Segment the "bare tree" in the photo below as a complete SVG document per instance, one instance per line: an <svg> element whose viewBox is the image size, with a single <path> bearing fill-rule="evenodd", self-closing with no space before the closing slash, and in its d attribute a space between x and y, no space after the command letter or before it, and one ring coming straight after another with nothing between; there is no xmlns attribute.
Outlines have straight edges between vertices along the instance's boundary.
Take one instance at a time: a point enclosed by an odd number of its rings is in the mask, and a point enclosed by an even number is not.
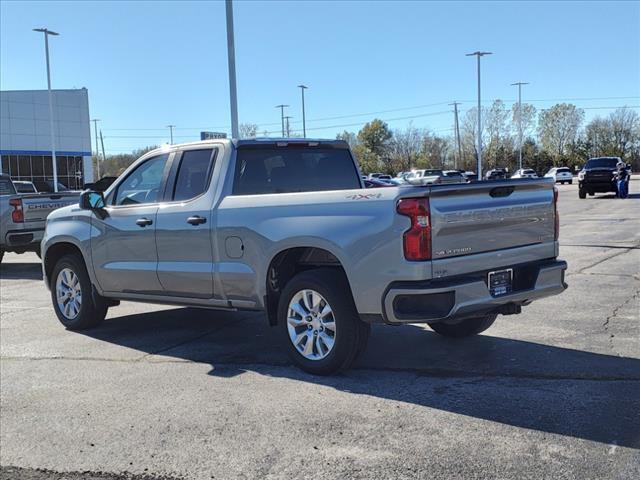
<svg viewBox="0 0 640 480"><path fill-rule="evenodd" d="M420 154L422 141L424 134L425 133L409 124L406 130L397 130L393 132L393 136L389 143L389 154L395 171L408 171L415 167Z"/></svg>
<svg viewBox="0 0 640 480"><path fill-rule="evenodd" d="M629 153L632 147L640 141L640 117L637 112L628 108L620 108L611 113L609 120L611 127L612 139L619 156L624 157Z"/></svg>
<svg viewBox="0 0 640 480"><path fill-rule="evenodd" d="M418 166L424 168L444 168L448 152L451 146L451 142L447 138L439 136L427 131L424 134L422 138L422 143L419 160L418 161Z"/></svg>
<svg viewBox="0 0 640 480"><path fill-rule="evenodd" d="M532 104L522 103L522 119L523 139L527 139L535 134L537 123L537 110ZM519 128L518 119L518 104L516 103L512 105L512 134L517 137Z"/></svg>
<svg viewBox="0 0 640 480"><path fill-rule="evenodd" d="M239 126L239 134L240 138L255 138L257 135L258 125L251 123L241 123Z"/></svg>

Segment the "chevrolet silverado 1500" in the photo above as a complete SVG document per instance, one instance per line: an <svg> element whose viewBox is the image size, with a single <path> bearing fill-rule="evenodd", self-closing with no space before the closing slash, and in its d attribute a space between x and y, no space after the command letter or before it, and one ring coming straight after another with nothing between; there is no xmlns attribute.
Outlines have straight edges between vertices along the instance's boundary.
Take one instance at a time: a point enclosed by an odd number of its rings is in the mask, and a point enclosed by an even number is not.
<svg viewBox="0 0 640 480"><path fill-rule="evenodd" d="M401 186L365 191L358 166L345 142L317 140L252 140L215 140L170 146L150 152L135 162L105 193L84 191L78 204L55 211L48 218L45 236L42 242L44 279L51 292L53 307L61 323L69 329L95 328L105 317L108 308L123 300L150 302L228 310L264 310L269 323L280 329L283 342L294 364L311 373L328 374L348 367L365 347L371 323L428 323L439 335L461 338L487 330L499 314L515 314L532 301L563 292L566 263L558 259L557 193L551 179L522 179L433 186Z"/></svg>
<svg viewBox="0 0 640 480"><path fill-rule="evenodd" d="M47 194L32 193L22 194L17 192L13 183L8 175L0 175L0 262L6 252L22 253L32 251L40 254L40 245L44 232L46 216L57 208L78 203L79 193L72 193L68 192Z"/></svg>

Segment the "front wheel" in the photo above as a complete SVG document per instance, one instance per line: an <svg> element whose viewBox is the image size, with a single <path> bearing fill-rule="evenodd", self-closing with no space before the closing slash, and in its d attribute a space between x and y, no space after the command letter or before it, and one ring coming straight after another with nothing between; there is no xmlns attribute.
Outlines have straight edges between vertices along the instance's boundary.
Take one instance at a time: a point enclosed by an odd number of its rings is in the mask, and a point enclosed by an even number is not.
<svg viewBox="0 0 640 480"><path fill-rule="evenodd" d="M51 296L55 312L59 320L69 330L82 330L98 326L105 318L108 308L105 301L97 296L92 296L92 285L82 258L76 254L68 254L59 259L54 268L51 277Z"/></svg>
<svg viewBox="0 0 640 480"><path fill-rule="evenodd" d="M370 328L359 319L347 280L341 272L330 268L322 268L306 271L298 274L287 283L279 300L278 315L278 327L285 343L287 352L293 363L306 372L318 375L328 375L349 368L366 344Z"/></svg>
<svg viewBox="0 0 640 480"><path fill-rule="evenodd" d="M586 197L586 192L585 190L580 188L579 191L579 198L581 199L585 199Z"/></svg>
<svg viewBox="0 0 640 480"><path fill-rule="evenodd" d="M496 321L497 314L468 318L459 322L454 324L440 323L429 323L429 326L437 333L444 336L454 338L462 338L476 335L486 330Z"/></svg>

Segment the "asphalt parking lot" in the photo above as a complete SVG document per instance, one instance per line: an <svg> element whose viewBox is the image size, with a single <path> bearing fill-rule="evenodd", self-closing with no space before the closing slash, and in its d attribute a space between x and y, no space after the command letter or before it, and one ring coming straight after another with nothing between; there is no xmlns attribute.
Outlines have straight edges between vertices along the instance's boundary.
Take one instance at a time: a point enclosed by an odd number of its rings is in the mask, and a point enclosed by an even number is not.
<svg viewBox="0 0 640 480"><path fill-rule="evenodd" d="M368 349L352 371L330 378L311 377L290 366L275 334L260 313L231 313L127 303L110 310L108 320L97 330L79 333L64 330L53 313L36 256L7 254L0 274L0 479L184 478L515 478L640 479L640 180L631 181L631 197L623 201L606 194L579 200L576 185L560 185L561 257L569 262L568 289L564 294L532 304L521 315L502 317L482 336L456 341L441 338L424 326L374 326Z"/></svg>

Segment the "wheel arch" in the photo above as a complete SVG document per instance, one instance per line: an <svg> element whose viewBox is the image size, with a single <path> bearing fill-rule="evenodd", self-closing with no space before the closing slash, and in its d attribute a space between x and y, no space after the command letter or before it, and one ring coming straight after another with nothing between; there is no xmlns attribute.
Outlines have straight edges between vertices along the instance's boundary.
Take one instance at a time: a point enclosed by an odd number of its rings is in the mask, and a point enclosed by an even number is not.
<svg viewBox="0 0 640 480"><path fill-rule="evenodd" d="M313 246L295 246L281 249L273 256L268 264L264 278L265 297L264 304L269 324L273 326L277 325L277 315L278 305L281 293L288 281L300 272L317 268L334 268L342 274L349 285L348 277L343 263L335 253L323 247ZM353 295L350 288L349 294Z"/></svg>

